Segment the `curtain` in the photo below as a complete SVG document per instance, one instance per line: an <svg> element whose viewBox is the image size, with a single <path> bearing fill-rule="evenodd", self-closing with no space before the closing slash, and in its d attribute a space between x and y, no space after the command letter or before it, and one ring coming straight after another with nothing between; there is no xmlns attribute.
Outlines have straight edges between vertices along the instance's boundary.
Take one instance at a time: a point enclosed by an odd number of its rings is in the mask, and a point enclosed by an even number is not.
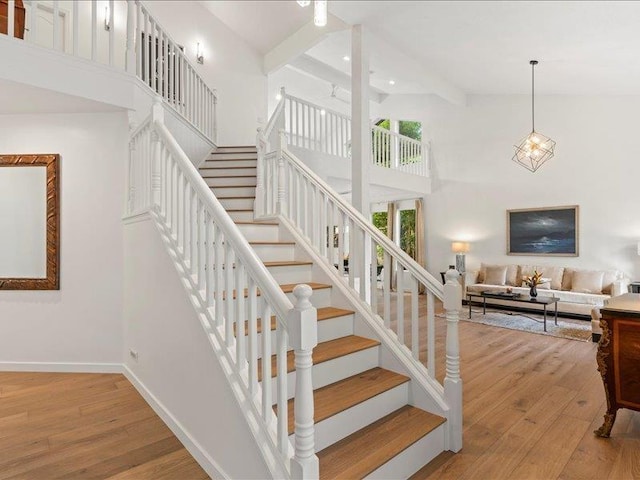
<svg viewBox="0 0 640 480"><path fill-rule="evenodd" d="M396 211L396 204L393 202L389 202L387 209L387 235L391 241L395 243L394 234L395 229ZM385 275L389 276L390 280L391 291L395 291L396 285L395 267L393 259L391 259L390 271L385 273Z"/></svg>
<svg viewBox="0 0 640 480"><path fill-rule="evenodd" d="M416 260L419 265L426 268L426 259L425 236L425 228L423 204L423 199L416 199L415 204L415 222ZM419 283L419 293L421 294L425 293L425 286Z"/></svg>

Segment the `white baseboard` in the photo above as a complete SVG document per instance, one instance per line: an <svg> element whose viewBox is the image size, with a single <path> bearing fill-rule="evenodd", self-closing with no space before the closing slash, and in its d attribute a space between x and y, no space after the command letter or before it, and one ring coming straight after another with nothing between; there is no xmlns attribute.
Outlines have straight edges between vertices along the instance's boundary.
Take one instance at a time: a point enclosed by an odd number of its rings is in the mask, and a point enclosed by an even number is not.
<svg viewBox="0 0 640 480"><path fill-rule="evenodd" d="M206 452L194 438L185 430L181 424L171 413L146 387L130 369L125 365L121 366L124 374L155 412L164 422L185 447L198 463L211 478L220 479L228 479L230 478L215 461Z"/></svg>
<svg viewBox="0 0 640 480"><path fill-rule="evenodd" d="M76 363L54 362L0 362L0 371L9 372L45 372L68 373L124 373L123 365L119 363Z"/></svg>

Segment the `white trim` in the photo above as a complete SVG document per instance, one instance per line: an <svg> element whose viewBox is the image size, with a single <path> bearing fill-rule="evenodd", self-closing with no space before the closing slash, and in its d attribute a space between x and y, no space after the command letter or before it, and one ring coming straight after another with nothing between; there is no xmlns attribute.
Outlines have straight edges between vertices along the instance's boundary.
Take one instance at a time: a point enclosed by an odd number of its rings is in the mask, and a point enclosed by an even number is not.
<svg viewBox="0 0 640 480"><path fill-rule="evenodd" d="M229 479L230 478L219 465L188 432L183 426L162 403L153 394L125 364L123 367L123 373L154 411L163 421L180 441L192 456L211 478Z"/></svg>
<svg viewBox="0 0 640 480"><path fill-rule="evenodd" d="M39 372L62 373L123 373L123 365L120 363L101 363L47 362L0 362L0 371L5 372Z"/></svg>
<svg viewBox="0 0 640 480"><path fill-rule="evenodd" d="M125 225L128 225L151 220L150 211L150 207L145 209L136 211L130 214L127 214L122 217L122 220Z"/></svg>

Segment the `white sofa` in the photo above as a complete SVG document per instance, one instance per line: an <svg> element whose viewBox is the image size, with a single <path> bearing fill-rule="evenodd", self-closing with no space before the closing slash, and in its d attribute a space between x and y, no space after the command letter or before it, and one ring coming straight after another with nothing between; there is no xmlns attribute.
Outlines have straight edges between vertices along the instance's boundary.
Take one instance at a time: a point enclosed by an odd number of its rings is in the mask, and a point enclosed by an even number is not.
<svg viewBox="0 0 640 480"><path fill-rule="evenodd" d="M622 272L615 270L590 270L540 265L504 265L482 264L479 270L465 272L465 288L467 293L477 293L490 290L501 291L511 288L513 292L528 295L530 288L523 285L522 277L526 275L532 275L534 270L542 273L542 278L550 280L546 283L537 287L539 296L553 296L559 298L558 305L558 313L583 316L591 319L592 309L602 307L610 297L627 293L629 281ZM504 301L499 299L487 299L487 304L514 306L513 302ZM598 334L600 330L598 321L592 321L593 332ZM542 309L534 304L531 308ZM504 267L504 277L501 276Z"/></svg>

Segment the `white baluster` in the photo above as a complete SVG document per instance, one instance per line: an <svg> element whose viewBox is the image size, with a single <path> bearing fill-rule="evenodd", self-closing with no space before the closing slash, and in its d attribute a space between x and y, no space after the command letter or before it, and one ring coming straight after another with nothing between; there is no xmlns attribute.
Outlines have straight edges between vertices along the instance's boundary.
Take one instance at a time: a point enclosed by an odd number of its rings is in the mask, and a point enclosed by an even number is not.
<svg viewBox="0 0 640 480"><path fill-rule="evenodd" d="M255 197L255 206L256 216L260 217L265 214L264 207L264 172L265 164L264 166L265 145L263 142L263 128L258 126L256 138L257 158L256 183Z"/></svg>
<svg viewBox="0 0 640 480"><path fill-rule="evenodd" d="M319 462L314 450L314 408L312 371L313 363L312 356L313 350L317 344L317 312L310 302L312 290L308 285L301 284L295 287L293 293L296 299L294 307L286 318L290 333L290 338L295 354L296 377L294 415L295 431L295 451L294 456L291 460L291 473L293 479L319 479Z"/></svg>
<svg viewBox="0 0 640 480"><path fill-rule="evenodd" d="M285 175L284 164L283 149L286 148L286 135L283 129L279 131L279 139L277 153L277 162L278 167L277 174L277 180L278 184L277 193L277 214L284 214L287 208L286 203L286 196Z"/></svg>
<svg viewBox="0 0 640 480"><path fill-rule="evenodd" d="M397 300L397 315L396 319L397 325L397 331L398 339L401 344L405 345L404 330L404 267L399 263L401 262L396 262Z"/></svg>
<svg viewBox="0 0 640 480"><path fill-rule="evenodd" d="M258 331L257 318L258 314L257 307L257 288L254 280L250 278L248 288L248 349L249 371L249 383L250 393L252 397L256 396L258 389L258 374L257 365L259 352L258 351ZM261 319L261 329L270 328L270 319L267 321Z"/></svg>
<svg viewBox="0 0 640 480"><path fill-rule="evenodd" d="M7 19L7 34L9 38L13 38L15 34L15 0L8 0L7 7L8 12Z"/></svg>
<svg viewBox="0 0 640 480"><path fill-rule="evenodd" d="M419 298L418 293L418 280L410 274L409 278L411 286L411 319L412 353L414 358L419 361L419 306L418 302Z"/></svg>
<svg viewBox="0 0 640 480"><path fill-rule="evenodd" d="M460 375L460 362L458 329L459 315L462 308L462 289L458 281L459 275L457 271L451 269L446 272L446 283L444 287L444 306L446 313L447 326L446 343L446 373L444 383L444 393L445 399L450 407L448 422L448 449L457 453L462 447L462 381Z"/></svg>
<svg viewBox="0 0 640 480"><path fill-rule="evenodd" d="M436 373L435 350L435 296L431 290L427 290L426 294L427 308L427 368L432 379L435 378Z"/></svg>

